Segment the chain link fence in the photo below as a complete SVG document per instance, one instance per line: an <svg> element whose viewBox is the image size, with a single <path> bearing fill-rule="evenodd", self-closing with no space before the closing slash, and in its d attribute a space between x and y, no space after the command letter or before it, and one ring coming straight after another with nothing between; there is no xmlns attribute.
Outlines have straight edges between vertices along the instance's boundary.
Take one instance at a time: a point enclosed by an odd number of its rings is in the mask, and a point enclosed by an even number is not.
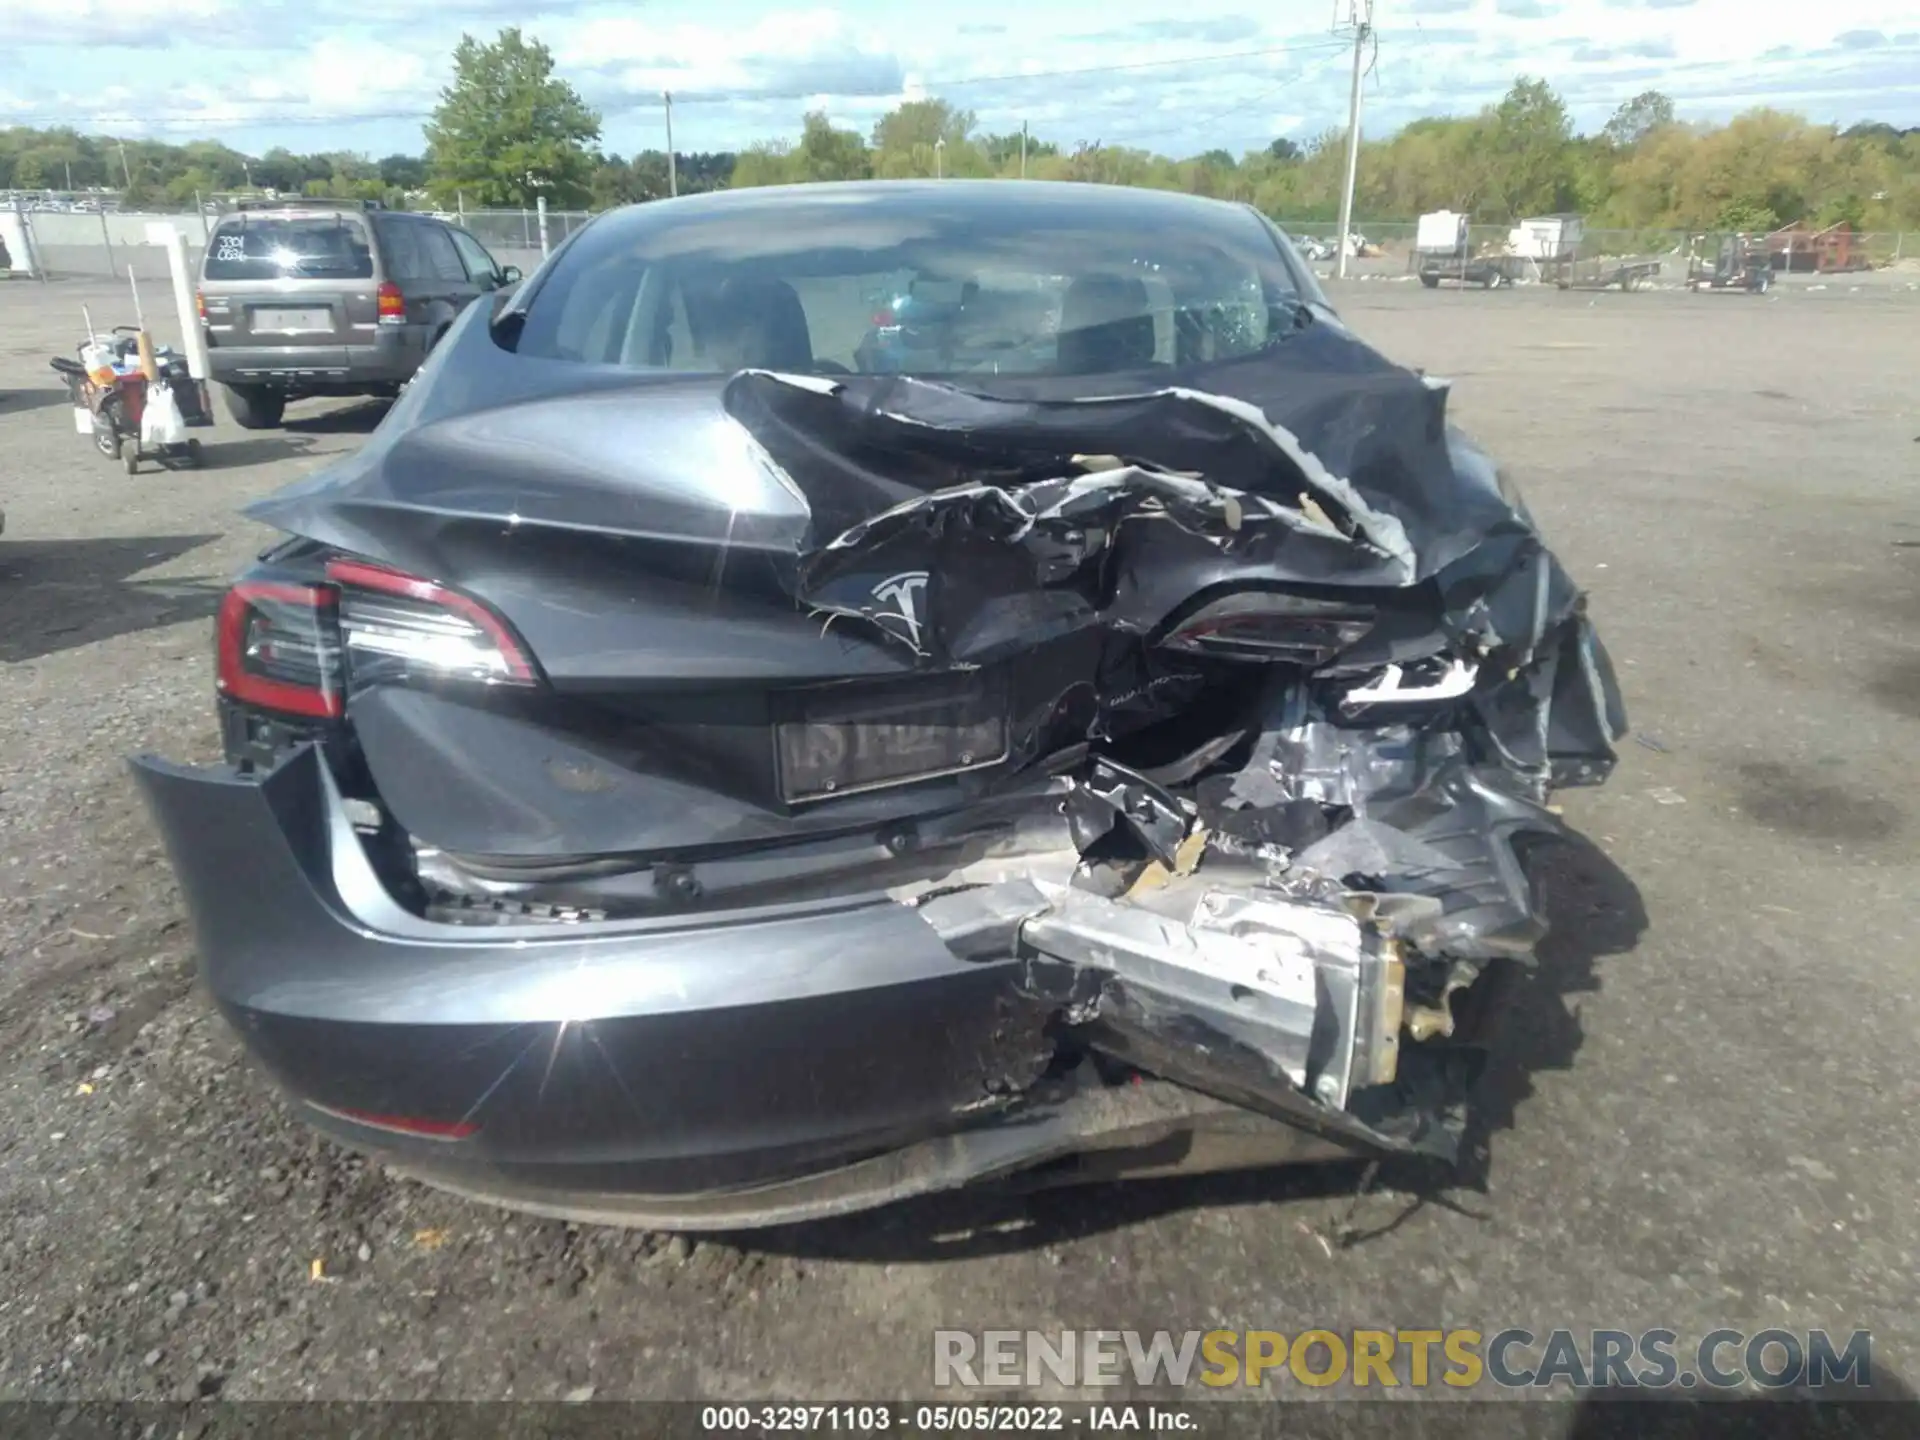
<svg viewBox="0 0 1920 1440"><path fill-rule="evenodd" d="M1813 282L1882 272L1910 283L1920 283L1920 232L1853 232L1844 247L1818 247L1807 234L1774 240L1773 268ZM1700 256L1709 267L1728 232L1715 230L1641 229L1587 229L1566 259L1585 265L1600 262L1660 262L1663 283L1680 283L1687 277L1689 255ZM1348 275L1378 278L1414 274L1418 267L1415 245L1416 221L1356 222L1351 229L1362 243L1358 254L1349 257ZM1504 225L1470 225L1466 252L1473 257L1511 254L1512 228ZM1283 219L1276 222L1298 241L1316 241L1330 258L1338 246L1338 225L1331 222L1289 222Z"/></svg>
<svg viewBox="0 0 1920 1440"><path fill-rule="evenodd" d="M585 211L547 211L545 217L545 250L542 246L542 217L537 210L482 210L442 216L470 231L502 264L515 264L528 273L544 258L544 254L593 217Z"/></svg>
<svg viewBox="0 0 1920 1440"><path fill-rule="evenodd" d="M146 214L14 211L32 256L12 258L15 271L33 269L54 278L167 280L166 251L146 237L149 222L166 222L185 233L195 265L218 213ZM1856 232L1843 255L1806 246L1774 254L1774 268L1814 283L1873 275L1879 283L1920 285L1920 232ZM514 264L529 274L551 249L593 217L589 211L492 210L436 213L468 230L503 264ZM1586 229L1572 258L1580 262L1659 261L1661 285L1685 281L1690 252L1711 261L1723 237L1720 231ZM1348 274L1364 278L1412 277L1418 266L1415 221L1357 221L1352 229L1365 245L1349 262ZM1327 258L1337 243L1337 223L1278 220L1297 241L1316 242ZM1471 225L1467 249L1475 256L1506 253L1511 231L1504 225Z"/></svg>

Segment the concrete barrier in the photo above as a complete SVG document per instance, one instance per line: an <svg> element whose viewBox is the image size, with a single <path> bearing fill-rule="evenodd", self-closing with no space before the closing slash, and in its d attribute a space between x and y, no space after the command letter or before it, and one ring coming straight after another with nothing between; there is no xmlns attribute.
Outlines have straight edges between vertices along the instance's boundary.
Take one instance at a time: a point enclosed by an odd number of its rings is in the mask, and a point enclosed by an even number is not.
<svg viewBox="0 0 1920 1440"><path fill-rule="evenodd" d="M168 279L168 265L165 248L148 242L147 225L159 221L175 226L186 237L196 269L206 234L215 219L194 214L113 214L31 211L22 216L31 231L36 256L50 279L125 278L130 273L140 281Z"/></svg>
<svg viewBox="0 0 1920 1440"><path fill-rule="evenodd" d="M164 281L169 277L165 248L148 242L146 226L160 221L177 227L185 237L196 275L207 236L219 217L192 214L102 214L35 211L21 216L31 229L35 252L50 279L125 279L130 271L139 281ZM501 264L513 264L529 275L542 259L536 240L532 245L488 244L489 250Z"/></svg>

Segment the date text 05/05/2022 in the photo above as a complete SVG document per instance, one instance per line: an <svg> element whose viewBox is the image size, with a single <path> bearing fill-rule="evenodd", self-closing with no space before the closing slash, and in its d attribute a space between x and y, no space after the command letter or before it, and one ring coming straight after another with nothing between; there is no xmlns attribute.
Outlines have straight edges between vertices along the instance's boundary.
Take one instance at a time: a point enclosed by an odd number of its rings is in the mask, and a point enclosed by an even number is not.
<svg viewBox="0 0 1920 1440"><path fill-rule="evenodd" d="M772 1431L878 1434L894 1431L911 1434L1036 1432L1040 1433L1148 1431L1166 1433L1194 1432L1200 1420L1192 1408L1151 1404L917 1404L760 1404L707 1405L700 1408L701 1431L766 1433Z"/></svg>

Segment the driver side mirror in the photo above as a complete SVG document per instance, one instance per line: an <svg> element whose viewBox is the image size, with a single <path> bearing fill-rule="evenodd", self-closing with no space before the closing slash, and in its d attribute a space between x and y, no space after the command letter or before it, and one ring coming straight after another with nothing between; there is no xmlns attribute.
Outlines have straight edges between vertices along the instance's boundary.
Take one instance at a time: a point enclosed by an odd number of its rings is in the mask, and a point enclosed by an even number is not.
<svg viewBox="0 0 1920 1440"><path fill-rule="evenodd" d="M503 286L515 284L522 280L523 276L519 267L511 264L501 267L499 273L499 283Z"/></svg>

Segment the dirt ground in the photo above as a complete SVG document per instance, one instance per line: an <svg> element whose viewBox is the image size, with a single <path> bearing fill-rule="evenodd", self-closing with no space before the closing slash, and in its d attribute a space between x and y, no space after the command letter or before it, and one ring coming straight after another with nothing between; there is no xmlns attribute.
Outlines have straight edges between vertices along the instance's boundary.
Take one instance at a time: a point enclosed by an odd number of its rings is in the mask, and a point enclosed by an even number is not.
<svg viewBox="0 0 1920 1440"><path fill-rule="evenodd" d="M1556 932L1522 993L1486 1101L1489 1135L1459 1188L1424 1200L1388 1187L1359 1202L1351 1247L1326 1243L1356 1178L1351 1170L1082 1190L1017 1201L954 1197L810 1229L702 1242L517 1219L400 1182L302 1131L196 990L180 897L122 763L135 750L211 758L210 620L224 579L267 539L236 508L360 444L377 406L298 406L285 433L212 432L209 469L127 477L77 437L46 358L77 339L83 299L103 324L127 310L116 287L1 283L0 288L0 1163L0 1398L227 1397L925 1397L935 1328L1469 1326L1873 1329L1877 1371L1913 1382L1920 1371L1920 1065L1920 926L1920 295L1777 291L1768 297L1454 292L1355 284L1342 296L1350 323L1397 358L1456 380L1456 413L1511 469L1592 606L1619 667L1635 729L1609 786L1564 796L1569 817L1597 847L1555 875Z"/></svg>

